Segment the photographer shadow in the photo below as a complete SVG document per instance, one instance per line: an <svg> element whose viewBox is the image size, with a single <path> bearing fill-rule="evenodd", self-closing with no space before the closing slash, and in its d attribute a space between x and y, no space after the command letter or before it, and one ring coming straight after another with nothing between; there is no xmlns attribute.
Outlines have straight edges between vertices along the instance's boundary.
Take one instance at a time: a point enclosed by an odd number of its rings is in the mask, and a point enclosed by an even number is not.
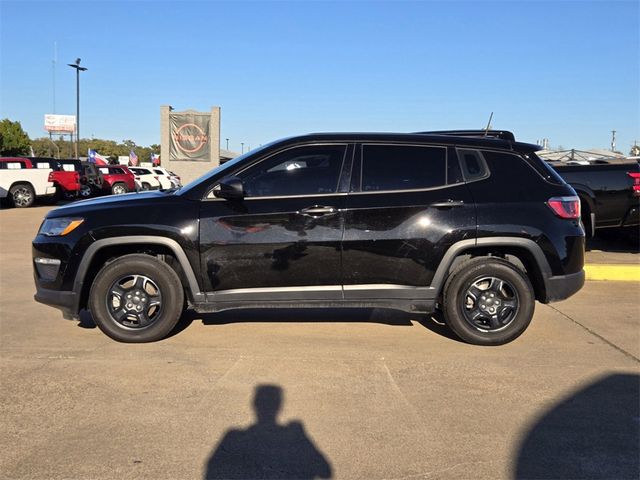
<svg viewBox="0 0 640 480"><path fill-rule="evenodd" d="M274 385L260 385L256 387L253 403L257 422L245 429L232 429L227 432L209 457L204 479L304 479L329 478L333 475L331 465L306 434L302 423L294 420L286 424L279 424L277 419L282 403L283 392L281 387Z"/></svg>

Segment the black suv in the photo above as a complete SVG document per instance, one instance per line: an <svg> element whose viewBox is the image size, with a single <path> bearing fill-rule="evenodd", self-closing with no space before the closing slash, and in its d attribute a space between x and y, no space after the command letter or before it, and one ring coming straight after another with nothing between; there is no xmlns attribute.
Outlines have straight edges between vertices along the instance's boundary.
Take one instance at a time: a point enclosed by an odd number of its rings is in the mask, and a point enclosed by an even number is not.
<svg viewBox="0 0 640 480"><path fill-rule="evenodd" d="M536 299L544 303L564 299L578 291L584 283L584 231L580 221L580 203L573 189L534 154L539 147L519 142L507 131L448 131L405 134L313 134L280 140L234 159L180 189L82 201L49 211L32 245L37 301L62 309L65 317L77 319L81 309L88 309L103 332L121 342L157 341L171 332L186 306L204 313L238 308L309 307L382 307L426 314L440 308L449 327L466 342L487 345L503 344L517 338L530 324Z"/></svg>

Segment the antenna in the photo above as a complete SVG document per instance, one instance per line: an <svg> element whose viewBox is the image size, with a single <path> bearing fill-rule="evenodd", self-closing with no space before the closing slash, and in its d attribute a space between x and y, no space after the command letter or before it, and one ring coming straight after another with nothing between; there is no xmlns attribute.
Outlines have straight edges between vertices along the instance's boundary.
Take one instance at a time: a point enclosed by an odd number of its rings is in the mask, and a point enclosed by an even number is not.
<svg viewBox="0 0 640 480"><path fill-rule="evenodd" d="M493 116L493 112L491 112L489 120L486 127L484 136L487 136L489 131L491 127L491 121Z"/></svg>

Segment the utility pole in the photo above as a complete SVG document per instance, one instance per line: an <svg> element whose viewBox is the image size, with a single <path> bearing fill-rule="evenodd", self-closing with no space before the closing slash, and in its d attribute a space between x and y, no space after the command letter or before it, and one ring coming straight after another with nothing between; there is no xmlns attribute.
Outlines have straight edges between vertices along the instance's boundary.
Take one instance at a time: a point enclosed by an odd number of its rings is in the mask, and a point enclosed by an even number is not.
<svg viewBox="0 0 640 480"><path fill-rule="evenodd" d="M76 69L76 98L77 102L76 115L76 131L75 154L76 158L79 158L78 153L78 149L80 134L80 98L79 94L80 86L79 80L81 71L85 71L88 69L80 66L81 59L77 58L74 64L69 64L67 65L75 69Z"/></svg>

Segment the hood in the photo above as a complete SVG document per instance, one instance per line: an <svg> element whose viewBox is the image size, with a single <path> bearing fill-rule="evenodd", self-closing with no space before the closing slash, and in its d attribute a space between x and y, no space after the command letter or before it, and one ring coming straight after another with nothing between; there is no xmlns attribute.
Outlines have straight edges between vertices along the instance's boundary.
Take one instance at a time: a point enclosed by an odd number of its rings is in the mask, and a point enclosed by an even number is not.
<svg viewBox="0 0 640 480"><path fill-rule="evenodd" d="M119 195L111 195L97 198L78 201L73 202L50 211L46 217L51 218L82 214L84 212L88 212L97 210L112 209L142 205L146 203L157 205L169 198L173 197L173 193L155 191L140 193L130 193Z"/></svg>

